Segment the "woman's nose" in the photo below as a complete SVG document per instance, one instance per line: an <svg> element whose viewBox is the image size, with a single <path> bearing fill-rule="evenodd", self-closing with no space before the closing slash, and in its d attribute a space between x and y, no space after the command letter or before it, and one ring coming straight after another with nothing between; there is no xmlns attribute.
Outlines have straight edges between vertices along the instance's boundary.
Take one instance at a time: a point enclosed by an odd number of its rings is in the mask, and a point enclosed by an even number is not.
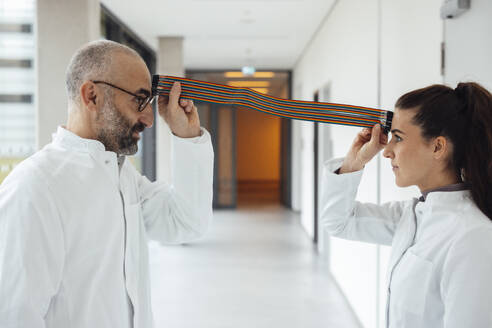
<svg viewBox="0 0 492 328"><path fill-rule="evenodd" d="M383 154L384 157L387 158L393 158L394 156L394 154L391 148L390 143L388 143L384 149Z"/></svg>

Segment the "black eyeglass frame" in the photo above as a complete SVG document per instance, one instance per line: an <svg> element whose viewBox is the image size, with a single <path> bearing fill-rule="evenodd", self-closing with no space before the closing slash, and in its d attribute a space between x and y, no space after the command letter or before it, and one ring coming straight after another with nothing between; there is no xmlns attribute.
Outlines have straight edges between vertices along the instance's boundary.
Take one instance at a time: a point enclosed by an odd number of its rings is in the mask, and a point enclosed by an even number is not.
<svg viewBox="0 0 492 328"><path fill-rule="evenodd" d="M133 93L122 88L105 81L96 80L92 80L93 83L98 84L100 83L105 84L112 87L131 95L137 99L138 108L137 109L138 112L142 112L150 103L151 106L154 100L155 100L156 96L151 94L149 96L143 97L139 95Z"/></svg>

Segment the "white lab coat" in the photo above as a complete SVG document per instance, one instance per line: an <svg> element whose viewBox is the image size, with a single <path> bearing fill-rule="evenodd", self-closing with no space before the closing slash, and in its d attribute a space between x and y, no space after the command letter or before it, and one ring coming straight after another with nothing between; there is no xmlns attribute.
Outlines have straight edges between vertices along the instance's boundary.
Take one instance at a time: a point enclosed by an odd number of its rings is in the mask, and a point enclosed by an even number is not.
<svg viewBox="0 0 492 328"><path fill-rule="evenodd" d="M5 328L117 328L148 328L153 326L150 296L149 269L147 241L152 239L167 243L179 243L195 239L205 232L212 216L213 151L208 132L202 129L203 136L191 139L174 138L174 185L161 182L152 183L138 172L127 159L120 169L116 153L106 151L101 142L81 138L59 126L52 143L21 163L5 180L0 187L0 327Z"/></svg>
<svg viewBox="0 0 492 328"><path fill-rule="evenodd" d="M462 328L466 327L481 328L492 328L492 223L475 205L468 190L447 192L430 192L424 202L420 202L416 199L387 203L380 206L355 201L358 187L363 171L337 175L332 173L342 165L342 159L327 161L324 168L322 225L333 235L342 238L392 246L388 275L388 289L387 323L388 327L409 328Z"/></svg>

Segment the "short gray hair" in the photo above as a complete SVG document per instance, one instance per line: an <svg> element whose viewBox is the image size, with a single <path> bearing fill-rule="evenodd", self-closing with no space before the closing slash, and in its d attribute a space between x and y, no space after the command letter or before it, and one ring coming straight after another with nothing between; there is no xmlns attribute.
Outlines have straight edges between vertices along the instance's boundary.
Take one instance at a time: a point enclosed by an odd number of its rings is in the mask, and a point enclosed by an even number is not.
<svg viewBox="0 0 492 328"><path fill-rule="evenodd" d="M113 41L105 40L97 40L89 43L78 49L71 59L66 71L66 86L69 102L76 103L80 100L79 90L81 86L86 80L101 79L106 79L111 72L111 67L113 56L116 52L120 52L141 58L136 51L126 46Z"/></svg>

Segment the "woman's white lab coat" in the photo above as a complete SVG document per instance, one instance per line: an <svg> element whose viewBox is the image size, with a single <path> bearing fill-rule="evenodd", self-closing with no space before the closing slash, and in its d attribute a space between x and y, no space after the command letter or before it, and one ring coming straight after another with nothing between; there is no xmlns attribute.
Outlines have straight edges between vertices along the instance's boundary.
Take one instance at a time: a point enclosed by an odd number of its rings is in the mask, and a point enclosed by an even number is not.
<svg viewBox="0 0 492 328"><path fill-rule="evenodd" d="M101 142L83 139L60 127L54 137L53 142L20 164L6 179L0 187L0 327L5 328L79 328L130 328L152 328L147 240L153 239L166 243L178 243L195 239L204 233L212 217L213 152L208 131L200 137L189 139L174 138L174 185L161 182L152 183L138 172L128 161L120 161L114 152L107 152Z"/></svg>
<svg viewBox="0 0 492 328"><path fill-rule="evenodd" d="M334 236L352 240L388 245L392 247L388 273L387 320L388 327L409 328L425 327L432 328L488 328L492 327L492 223L477 207L473 201L469 191L437 192L429 193L424 203L416 199L387 203L380 206L373 204L366 204L355 201L358 187L363 171L337 175L332 173L342 165L342 159L327 161L324 168L322 225Z"/></svg>

